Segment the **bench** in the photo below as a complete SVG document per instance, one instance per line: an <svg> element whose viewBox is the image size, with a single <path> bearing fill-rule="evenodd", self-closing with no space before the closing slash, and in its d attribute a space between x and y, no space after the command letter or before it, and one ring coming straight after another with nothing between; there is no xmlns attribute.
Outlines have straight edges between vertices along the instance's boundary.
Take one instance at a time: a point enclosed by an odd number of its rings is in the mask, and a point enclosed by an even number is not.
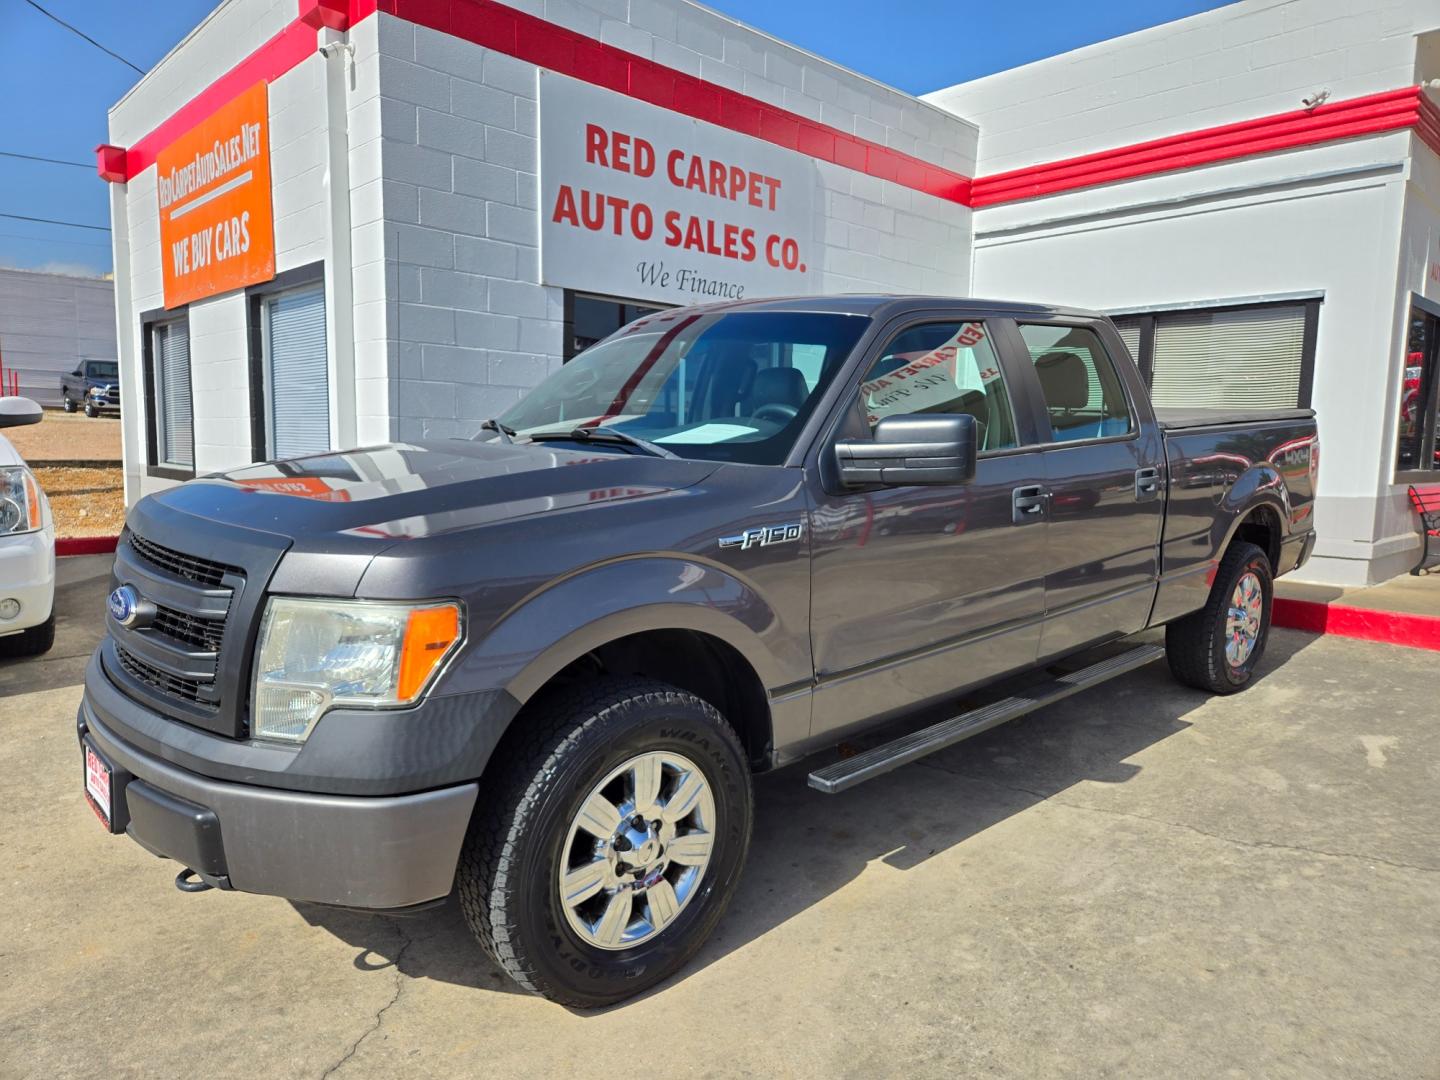
<svg viewBox="0 0 1440 1080"><path fill-rule="evenodd" d="M1412 504L1420 518L1422 537L1422 550L1421 559L1410 573L1417 575L1433 565L1440 564L1440 485L1421 488L1411 485L1407 491Z"/></svg>

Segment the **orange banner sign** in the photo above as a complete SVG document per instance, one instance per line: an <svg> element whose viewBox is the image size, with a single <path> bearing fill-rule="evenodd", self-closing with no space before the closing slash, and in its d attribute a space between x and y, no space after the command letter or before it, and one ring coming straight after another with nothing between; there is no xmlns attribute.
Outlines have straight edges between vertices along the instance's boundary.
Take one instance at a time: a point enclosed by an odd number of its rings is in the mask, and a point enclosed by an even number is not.
<svg viewBox="0 0 1440 1080"><path fill-rule="evenodd" d="M157 154L157 180L165 308L173 308L195 300L269 280L275 276L274 235L269 152L267 84L262 81L252 86Z"/></svg>

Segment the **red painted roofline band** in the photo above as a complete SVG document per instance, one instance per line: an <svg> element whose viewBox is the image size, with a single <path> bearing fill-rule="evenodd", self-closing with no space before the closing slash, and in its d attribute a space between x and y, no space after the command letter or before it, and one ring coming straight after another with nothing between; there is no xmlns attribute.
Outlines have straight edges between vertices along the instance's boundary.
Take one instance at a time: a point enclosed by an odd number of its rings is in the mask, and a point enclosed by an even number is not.
<svg viewBox="0 0 1440 1080"><path fill-rule="evenodd" d="M963 205L985 207L1247 157L1410 128L1424 144L1440 155L1440 108L1418 87L1414 86L1169 136L975 179L669 67L492 0L299 0L299 16L130 148L99 147L102 179L127 182L155 162L158 151L257 80L279 78L315 52L319 27L348 28L381 11L595 85L825 161Z"/></svg>

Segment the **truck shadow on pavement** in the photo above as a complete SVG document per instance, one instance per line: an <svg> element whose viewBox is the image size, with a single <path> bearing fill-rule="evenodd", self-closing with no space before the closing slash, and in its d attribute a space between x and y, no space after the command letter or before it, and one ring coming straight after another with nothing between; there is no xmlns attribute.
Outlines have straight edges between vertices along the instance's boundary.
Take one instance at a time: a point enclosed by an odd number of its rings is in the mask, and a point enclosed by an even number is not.
<svg viewBox="0 0 1440 1080"><path fill-rule="evenodd" d="M731 907L699 954L672 979L618 1009L671 987L748 945L854 882L873 862L904 873L1082 782L1125 783L1141 770L1128 759L1192 725L1185 717L1205 705L1211 696L1176 684L1163 662L1153 664L836 796L823 795L806 787L807 772L834 757L823 755L757 779L754 833L747 864ZM360 969L397 968L403 975L504 992L519 992L474 942L453 895L442 907L404 918L374 916L303 904L294 905L305 919L360 950L353 963ZM1284 633L1270 637L1257 682L1315 639ZM872 925L883 926L896 918L889 902L876 900L885 906ZM826 941L822 948L846 949L846 941Z"/></svg>
<svg viewBox="0 0 1440 1080"><path fill-rule="evenodd" d="M51 651L38 657L22 658L0 658L0 698L38 691L47 691L82 684L89 659L105 633L105 601L113 555L99 555L58 559L54 609L56 620L56 639Z"/></svg>

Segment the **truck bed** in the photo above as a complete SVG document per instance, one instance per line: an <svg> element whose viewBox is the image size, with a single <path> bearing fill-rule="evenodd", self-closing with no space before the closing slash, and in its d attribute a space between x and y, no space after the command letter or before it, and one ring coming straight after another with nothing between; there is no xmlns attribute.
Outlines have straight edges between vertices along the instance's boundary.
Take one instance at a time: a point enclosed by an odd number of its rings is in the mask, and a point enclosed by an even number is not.
<svg viewBox="0 0 1440 1080"><path fill-rule="evenodd" d="M1314 410L1297 408L1275 409L1245 409L1214 407L1156 407L1154 411L1159 425L1163 430L1182 430L1240 423L1289 422L1313 420L1315 416Z"/></svg>

